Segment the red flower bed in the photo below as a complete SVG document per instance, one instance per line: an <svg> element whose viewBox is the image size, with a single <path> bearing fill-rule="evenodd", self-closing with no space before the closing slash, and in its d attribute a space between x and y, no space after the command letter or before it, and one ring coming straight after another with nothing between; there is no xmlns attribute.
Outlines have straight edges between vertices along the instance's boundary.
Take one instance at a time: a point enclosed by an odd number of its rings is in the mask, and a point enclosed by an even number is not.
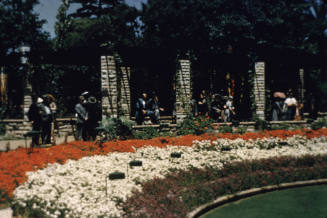
<svg viewBox="0 0 327 218"><path fill-rule="evenodd" d="M162 148L168 145L176 145L191 146L194 140L215 140L218 138L225 138L232 139L241 138L245 140L262 138L267 137L274 137L285 138L297 135L305 136L309 138L327 136L327 129L312 130L296 130L290 131L280 130L268 131L253 133L246 133L242 135L226 133L224 134L204 134L199 136L191 135L176 137L160 137L147 140L138 140L112 141L104 143L102 148L92 142L84 142L76 141L51 147L52 148L35 148L32 153L28 154L25 148L20 148L14 151L4 152L0 152L0 190L5 191L10 196L12 196L14 189L27 180L26 172L44 168L50 163L54 163L56 162L63 163L67 160L72 159L76 160L86 156L106 154L110 152L132 152L134 151L133 147L138 148L148 145L155 146Z"/></svg>

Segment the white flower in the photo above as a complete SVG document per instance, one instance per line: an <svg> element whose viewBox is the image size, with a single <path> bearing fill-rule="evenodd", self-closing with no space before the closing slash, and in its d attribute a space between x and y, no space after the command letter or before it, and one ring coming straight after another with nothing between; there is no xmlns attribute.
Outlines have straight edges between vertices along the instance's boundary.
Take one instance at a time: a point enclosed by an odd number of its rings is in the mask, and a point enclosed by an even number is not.
<svg viewBox="0 0 327 218"><path fill-rule="evenodd" d="M99 156L85 157L79 160L68 160L65 165L53 164L44 169L33 172L27 172L28 178L27 182L16 188L14 195L14 200L19 204L25 208L26 202L34 198L39 199L40 203L44 203L45 207L40 209L44 211L48 216L50 208L56 212L50 216L57 217L60 215L59 209L68 209L67 217L76 217L121 216L122 212L116 205L116 201L125 200L131 195L133 190L141 190L140 183L155 178L164 178L166 174L170 172L170 169L186 170L191 167L202 168L207 166L219 168L223 167L224 163L243 160L252 160L262 158L269 158L284 155L288 155L299 156L309 154L327 154L327 141L325 137L308 140L304 137L300 136L294 136L286 139L272 138L259 139L246 141L241 139L229 140L231 139L218 139L214 141L205 140L201 141L195 141L191 147L175 146L168 146L162 149L157 147L147 146L137 149L135 153L110 153L105 156ZM116 171L123 172L127 177L122 180L108 180L108 174ZM142 167L137 167L129 168L129 162L133 160L139 160L143 163ZM171 152L182 152L181 158L170 158ZM33 208L38 208L37 204L33 204Z"/></svg>

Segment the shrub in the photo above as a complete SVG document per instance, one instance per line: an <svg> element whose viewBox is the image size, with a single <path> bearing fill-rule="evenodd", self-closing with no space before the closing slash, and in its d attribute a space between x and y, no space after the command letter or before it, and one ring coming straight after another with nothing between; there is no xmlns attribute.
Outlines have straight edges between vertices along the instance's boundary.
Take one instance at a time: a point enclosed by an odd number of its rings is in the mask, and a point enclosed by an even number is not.
<svg viewBox="0 0 327 218"><path fill-rule="evenodd" d="M193 117L192 115L188 115L182 122L178 124L177 129L177 135L181 135L194 134L199 135L209 131L213 129L212 124L215 122L211 118L203 116L201 116Z"/></svg>
<svg viewBox="0 0 327 218"><path fill-rule="evenodd" d="M291 129L291 125L290 125L286 123L281 123L276 126L273 126L269 129L274 130L287 130Z"/></svg>
<svg viewBox="0 0 327 218"><path fill-rule="evenodd" d="M271 129L269 122L265 121L267 120L261 120L263 119L256 118L255 121L255 129L258 130L262 131Z"/></svg>
<svg viewBox="0 0 327 218"><path fill-rule="evenodd" d="M1 106L0 109L0 120L3 120L5 118L5 114L7 109L5 106ZM6 126L4 122L0 122L0 135L5 135L6 131Z"/></svg>
<svg viewBox="0 0 327 218"><path fill-rule="evenodd" d="M222 133L233 133L233 129L232 126L225 125L227 126L223 126L219 128L219 132Z"/></svg>
<svg viewBox="0 0 327 218"><path fill-rule="evenodd" d="M245 126L243 127L238 127L235 132L235 133L240 134L241 134L241 135L246 133L247 131L247 127Z"/></svg>
<svg viewBox="0 0 327 218"><path fill-rule="evenodd" d="M150 139L156 137L160 136L159 135L159 133L157 129L153 127L146 127L141 131L135 131L134 133L134 137L137 139Z"/></svg>
<svg viewBox="0 0 327 218"><path fill-rule="evenodd" d="M132 138L133 136L133 125L135 125L135 122L127 119L121 118L107 118L102 120L101 127L103 127L107 133L108 139L112 140L113 139L123 139Z"/></svg>
<svg viewBox="0 0 327 218"><path fill-rule="evenodd" d="M317 120L312 123L311 124L311 129L315 130L325 127L327 127L327 123L326 119L319 119Z"/></svg>

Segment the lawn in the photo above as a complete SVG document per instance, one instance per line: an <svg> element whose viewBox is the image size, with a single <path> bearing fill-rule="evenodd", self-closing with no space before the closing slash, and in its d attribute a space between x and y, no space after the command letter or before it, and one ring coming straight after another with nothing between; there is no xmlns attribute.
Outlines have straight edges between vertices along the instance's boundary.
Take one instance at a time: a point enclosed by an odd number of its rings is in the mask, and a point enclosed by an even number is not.
<svg viewBox="0 0 327 218"><path fill-rule="evenodd" d="M248 218L255 218L259 217L270 218L300 218L323 217L327 217L327 185L317 185L319 186L304 187L272 192L263 194L237 201L215 209L202 216L204 218L233 218L237 217Z"/></svg>

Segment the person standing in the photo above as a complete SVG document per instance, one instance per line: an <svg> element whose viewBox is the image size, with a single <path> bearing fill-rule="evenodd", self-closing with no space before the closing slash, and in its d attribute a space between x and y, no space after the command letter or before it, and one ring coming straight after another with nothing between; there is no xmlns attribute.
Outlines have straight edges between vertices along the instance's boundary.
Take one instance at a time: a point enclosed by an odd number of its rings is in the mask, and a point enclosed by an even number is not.
<svg viewBox="0 0 327 218"><path fill-rule="evenodd" d="M213 96L213 100L211 104L211 111L210 115L212 119L216 121L220 121L222 118L223 105L220 95L216 94Z"/></svg>
<svg viewBox="0 0 327 218"><path fill-rule="evenodd" d="M97 136L96 129L97 125L98 127L98 121L101 120L101 116L99 113L100 109L96 99L94 96L90 96L87 100L86 111L87 109L88 118L85 124L86 130L87 139L92 141L96 139L96 134Z"/></svg>
<svg viewBox="0 0 327 218"><path fill-rule="evenodd" d="M43 101L42 99L37 97L38 96L32 96L32 103L30 107L27 115L29 122L31 122L33 131L41 131L41 126L42 122L41 115L40 105ZM40 145L40 141L39 139L40 135L36 135L32 137L32 143L33 147L34 145L38 146Z"/></svg>
<svg viewBox="0 0 327 218"><path fill-rule="evenodd" d="M282 119L283 108L284 104L284 100L282 98L278 97L274 97L272 107L272 121L278 121Z"/></svg>
<svg viewBox="0 0 327 218"><path fill-rule="evenodd" d="M206 99L205 93L201 92L203 93L200 93L199 99L198 102L198 111L199 115L205 116L208 115L208 103Z"/></svg>
<svg viewBox="0 0 327 218"><path fill-rule="evenodd" d="M293 93L290 89L287 95L287 99L286 97L284 104L285 102L285 106L287 106L286 119L289 120L294 120L295 118L296 113L297 101L293 95Z"/></svg>
<svg viewBox="0 0 327 218"><path fill-rule="evenodd" d="M51 144L51 124L53 120L52 112L50 108L50 99L46 96L45 96L42 103L40 104L41 112L42 123L41 127L42 133L41 132L42 139L42 143L45 144Z"/></svg>
<svg viewBox="0 0 327 218"><path fill-rule="evenodd" d="M231 122L232 120L232 118L235 114L233 103L233 97L231 96L229 96L227 101L224 107L224 114L225 114L224 118L224 122Z"/></svg>
<svg viewBox="0 0 327 218"><path fill-rule="evenodd" d="M80 96L79 99L79 104L78 102L75 106L75 114L77 119L76 123L77 127L77 140L86 140L86 131L87 131L86 127L86 123L88 120L88 113L86 109L86 100L84 96Z"/></svg>
<svg viewBox="0 0 327 218"><path fill-rule="evenodd" d="M198 108L197 101L193 98L193 94L191 94L190 97L189 102L191 110L191 113L193 117L196 117L198 114Z"/></svg>
<svg viewBox="0 0 327 218"><path fill-rule="evenodd" d="M147 98L147 94L145 93L143 93L141 98L138 99L136 103L136 111L135 115L136 119L136 123L141 126L144 121L145 116L147 115L148 103Z"/></svg>

